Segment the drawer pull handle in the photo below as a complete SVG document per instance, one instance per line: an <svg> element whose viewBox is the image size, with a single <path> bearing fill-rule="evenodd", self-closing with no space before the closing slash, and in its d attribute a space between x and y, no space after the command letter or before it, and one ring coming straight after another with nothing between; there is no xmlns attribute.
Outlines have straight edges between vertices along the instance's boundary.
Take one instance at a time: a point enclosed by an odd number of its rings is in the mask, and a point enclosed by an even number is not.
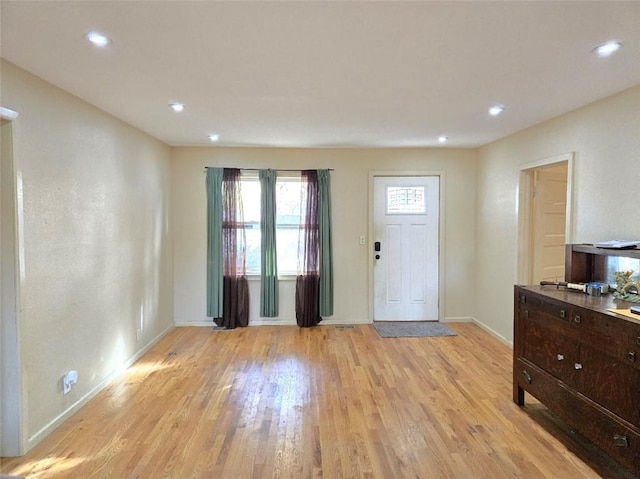
<svg viewBox="0 0 640 479"><path fill-rule="evenodd" d="M638 336L637 339L637 344L639 344L640 346L640 336Z"/></svg>
<svg viewBox="0 0 640 479"><path fill-rule="evenodd" d="M566 310L562 309L561 311L560 309L560 317L564 319L566 316Z"/></svg>
<svg viewBox="0 0 640 479"><path fill-rule="evenodd" d="M580 363L576 363L575 362L574 367L577 370L581 370L583 367L584 366Z"/></svg>
<svg viewBox="0 0 640 479"><path fill-rule="evenodd" d="M578 324L582 323L581 322L581 317L578 315L574 317L574 322Z"/></svg>
<svg viewBox="0 0 640 479"><path fill-rule="evenodd" d="M526 296L522 295L521 298L521 303L524 304L526 303Z"/></svg>
<svg viewBox="0 0 640 479"><path fill-rule="evenodd" d="M564 360L565 359L563 354L557 354L557 360L560 361Z"/></svg>
<svg viewBox="0 0 640 479"><path fill-rule="evenodd" d="M628 447L628 441L626 436L622 435L617 435L617 434L613 436L614 445L620 447Z"/></svg>
<svg viewBox="0 0 640 479"><path fill-rule="evenodd" d="M636 361L636 353L632 351L628 353L628 357L629 361L634 362Z"/></svg>
<svg viewBox="0 0 640 479"><path fill-rule="evenodd" d="M529 373L525 370L523 371L523 375L525 379L525 381L529 384L533 383L532 382L532 378Z"/></svg>

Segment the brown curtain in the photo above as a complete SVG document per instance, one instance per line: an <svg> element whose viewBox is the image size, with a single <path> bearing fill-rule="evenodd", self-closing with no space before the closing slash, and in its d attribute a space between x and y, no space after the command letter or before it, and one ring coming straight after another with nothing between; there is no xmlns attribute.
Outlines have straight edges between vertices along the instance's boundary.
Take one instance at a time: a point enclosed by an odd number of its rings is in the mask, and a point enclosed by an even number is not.
<svg viewBox="0 0 640 479"><path fill-rule="evenodd" d="M301 172L301 204L303 215L300 227L299 242L299 264L296 282L296 316L297 324L301 327L307 327L316 326L322 319L319 314L319 287L320 283L319 272L319 220L318 197L318 176L316 170L306 170Z"/></svg>
<svg viewBox="0 0 640 479"><path fill-rule="evenodd" d="M246 246L241 189L241 173L239 169L225 168L223 173L222 190L222 202L223 206L222 217L223 273L223 318L214 318L215 323L219 326L231 329L238 327L247 327L249 320L249 301L248 282L246 276Z"/></svg>

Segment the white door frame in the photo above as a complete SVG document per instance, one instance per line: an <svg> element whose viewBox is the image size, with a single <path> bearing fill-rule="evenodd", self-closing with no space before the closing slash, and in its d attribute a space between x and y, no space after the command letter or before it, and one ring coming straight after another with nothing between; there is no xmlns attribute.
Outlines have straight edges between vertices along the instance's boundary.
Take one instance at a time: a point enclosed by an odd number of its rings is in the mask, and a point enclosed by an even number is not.
<svg viewBox="0 0 640 479"><path fill-rule="evenodd" d="M567 162L567 191L566 202L565 243L569 244L573 242L574 235L573 202L574 152L569 152L522 165L520 169L519 184L517 195L518 229L518 237L517 252L518 256L516 278L518 284L528 284L530 280L533 260L530 253L531 249L531 226L533 211L532 192L534 171L542 167L546 167L563 162Z"/></svg>
<svg viewBox="0 0 640 479"><path fill-rule="evenodd" d="M13 224L9 226L10 243L0 245L0 250L8 264L3 262L0 269L5 297L10 296L9 304L2 304L0 324L2 343L1 351L2 367L0 382L0 433L2 437L0 456L16 456L24 454L27 446L26 433L25 404L26 399L24 363L21 358L21 340L22 336L20 288L22 282L24 262L24 249L22 240L23 220L21 175L16 167L16 130L18 113L0 106L0 117L3 129L8 127L11 140L9 147L11 152L10 157L2 160L5 165L4 172L11 174L12 178L3 180L11 182L13 187L11 204L2 205L2 209L12 211L8 219ZM7 292L5 282L9 282L12 287Z"/></svg>
<svg viewBox="0 0 640 479"><path fill-rule="evenodd" d="M439 235L438 239L439 245L438 261L439 265L438 270L439 279L438 284L438 321L442 321L444 317L445 304L444 303L444 273L445 267L444 263L445 251L444 234L445 216L444 212L445 184L445 171L421 170L391 171L377 170L369 171L368 215L368 237L367 246L368 284L369 298L368 305L369 309L368 314L368 321L373 324L374 318L374 276L373 272L374 260L373 246L372 241L374 237L374 177L411 177L438 176L440 181L439 194Z"/></svg>

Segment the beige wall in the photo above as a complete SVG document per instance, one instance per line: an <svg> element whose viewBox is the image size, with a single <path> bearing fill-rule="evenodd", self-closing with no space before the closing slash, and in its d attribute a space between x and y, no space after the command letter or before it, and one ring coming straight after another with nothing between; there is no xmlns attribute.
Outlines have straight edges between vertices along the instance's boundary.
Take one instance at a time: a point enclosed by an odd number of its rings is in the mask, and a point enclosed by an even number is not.
<svg viewBox="0 0 640 479"><path fill-rule="evenodd" d="M18 238L21 276L19 310L24 389L25 438L29 447L84 399L99 389L128 361L135 357L173 325L170 202L170 148L162 143L9 63L2 62L2 104L20 113L14 125L14 154L17 183L23 194L23 208L17 212L22 226ZM67 396L62 394L61 377L70 370L78 370L79 382Z"/></svg>
<svg viewBox="0 0 640 479"><path fill-rule="evenodd" d="M489 328L511 341L513 337L512 316L512 289L517 277L517 259L518 231L517 200L520 166L570 152L575 152L573 184L573 242L591 242L610 239L640 239L640 210L637 206L637 187L640 176L640 85L618 94L505 138L479 149L478 160L476 249L477 253L476 288L476 318Z"/></svg>
<svg viewBox="0 0 640 479"><path fill-rule="evenodd" d="M326 149L192 148L173 148L172 168L174 235L174 316L178 325L211 322L206 316L206 217L205 166L288 169L331 168L332 188L335 300L335 312L329 320L342 323L367 322L371 319L368 277L372 257L370 245L359 245L359 235L368 236L369 220L369 176L371 171L411 171L444 172L444 242L443 319L468 319L474 315L473 295L470 291L474 274L474 220L476 152L472 150L444 149ZM294 322L293 282L280 282L281 301L279 322ZM251 323L259 322L259 285L257 281L251 283Z"/></svg>

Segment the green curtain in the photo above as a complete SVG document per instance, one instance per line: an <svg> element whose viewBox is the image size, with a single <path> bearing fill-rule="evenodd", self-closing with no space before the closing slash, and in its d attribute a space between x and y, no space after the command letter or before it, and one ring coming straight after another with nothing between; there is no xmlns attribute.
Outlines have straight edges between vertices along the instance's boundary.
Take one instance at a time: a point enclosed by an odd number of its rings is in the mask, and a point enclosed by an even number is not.
<svg viewBox="0 0 640 479"><path fill-rule="evenodd" d="M320 266L319 271L320 275L319 308L319 312L321 317L329 316L333 315L334 302L333 287L332 237L331 224L331 198L330 177L329 170L318 170L318 183L319 191L318 195L319 225L319 254Z"/></svg>
<svg viewBox="0 0 640 479"><path fill-rule="evenodd" d="M207 190L207 317L223 318L223 262L222 239L222 190L223 168L207 168L206 184Z"/></svg>
<svg viewBox="0 0 640 479"><path fill-rule="evenodd" d="M278 283L276 237L276 184L277 174L275 170L259 170L259 176L261 187L261 282L260 313L261 317L276 317L278 313Z"/></svg>

